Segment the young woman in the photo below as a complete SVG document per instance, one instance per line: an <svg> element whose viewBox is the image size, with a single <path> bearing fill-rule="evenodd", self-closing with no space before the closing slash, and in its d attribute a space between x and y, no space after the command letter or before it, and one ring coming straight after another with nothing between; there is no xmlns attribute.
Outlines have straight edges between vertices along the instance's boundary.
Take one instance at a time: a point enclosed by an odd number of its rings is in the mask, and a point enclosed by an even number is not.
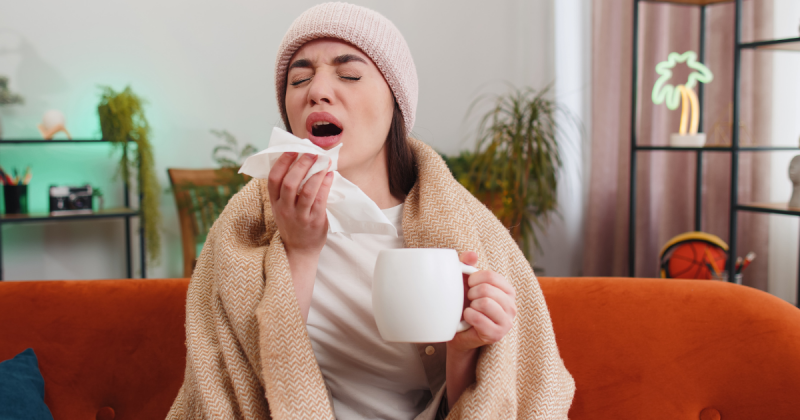
<svg viewBox="0 0 800 420"><path fill-rule="evenodd" d="M407 136L413 126L417 99L417 76L411 55L401 34L386 18L368 9L343 3L327 3L308 10L293 23L280 47L276 67L276 86L279 106L287 130L327 150L342 143L337 171L373 200L397 229L399 237L365 234L346 235L328 232L326 204L333 173L318 172L300 187L316 156L285 153L272 168L268 180L254 180L233 199L210 233L192 280L187 303L187 365L185 382L169 416L175 418L283 418L396 419L466 418L566 418L575 385L559 358L547 309L529 265L498 220L454 180L437 154L426 145ZM406 247L436 247L458 249L462 262L485 269L469 276L463 318L472 326L447 343L389 343L382 340L372 315L371 294L372 273L379 250Z"/></svg>

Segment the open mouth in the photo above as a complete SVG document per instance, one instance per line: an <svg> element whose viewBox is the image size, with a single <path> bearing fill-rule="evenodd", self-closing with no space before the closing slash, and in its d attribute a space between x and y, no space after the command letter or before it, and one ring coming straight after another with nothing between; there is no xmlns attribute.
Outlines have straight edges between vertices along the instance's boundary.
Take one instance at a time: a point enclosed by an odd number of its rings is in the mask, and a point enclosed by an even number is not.
<svg viewBox="0 0 800 420"><path fill-rule="evenodd" d="M312 124L312 128L311 135L318 137L326 137L335 136L341 133L342 129L334 124L330 122L324 121L320 121Z"/></svg>
<svg viewBox="0 0 800 420"><path fill-rule="evenodd" d="M309 140L318 146L326 149L334 146L340 141L343 130L343 124L334 116L327 112L313 112L307 117L306 124L306 128Z"/></svg>

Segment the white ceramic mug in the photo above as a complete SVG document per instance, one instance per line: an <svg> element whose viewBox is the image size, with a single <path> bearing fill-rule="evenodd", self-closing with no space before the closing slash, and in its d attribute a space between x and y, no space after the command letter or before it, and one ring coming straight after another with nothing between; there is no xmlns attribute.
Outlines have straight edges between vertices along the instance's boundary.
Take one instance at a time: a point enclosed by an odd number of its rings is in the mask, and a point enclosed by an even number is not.
<svg viewBox="0 0 800 420"><path fill-rule="evenodd" d="M378 328L383 339L392 342L444 342L452 340L456 333L470 328L469 324L461 320L464 301L464 284L462 274L472 274L479 269L460 263L456 250L448 249L415 248L383 250L378 255L373 278L372 293L373 311Z"/></svg>

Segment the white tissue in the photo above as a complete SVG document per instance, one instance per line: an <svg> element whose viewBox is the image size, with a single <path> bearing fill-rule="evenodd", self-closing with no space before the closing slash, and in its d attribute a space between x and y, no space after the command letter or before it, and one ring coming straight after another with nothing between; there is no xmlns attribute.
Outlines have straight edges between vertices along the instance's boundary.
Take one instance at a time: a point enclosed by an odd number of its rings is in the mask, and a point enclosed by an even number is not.
<svg viewBox="0 0 800 420"><path fill-rule="evenodd" d="M375 203L357 186L343 177L338 172L338 158L342 143L329 150L325 150L306 139L301 139L279 128L274 127L268 148L246 159L239 172L260 179L267 179L270 171L275 162L285 152L296 152L300 154L314 154L319 156L301 183L301 188L312 175L327 169L334 172L334 178L327 202L327 212L329 232L346 234L361 233L381 234L397 237L397 230Z"/></svg>

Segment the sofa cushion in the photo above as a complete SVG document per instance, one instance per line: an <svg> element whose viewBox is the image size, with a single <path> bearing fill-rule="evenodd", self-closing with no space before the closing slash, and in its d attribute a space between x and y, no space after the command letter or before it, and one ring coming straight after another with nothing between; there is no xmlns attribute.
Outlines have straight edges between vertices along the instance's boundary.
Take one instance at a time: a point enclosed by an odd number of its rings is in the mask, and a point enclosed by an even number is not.
<svg viewBox="0 0 800 420"><path fill-rule="evenodd" d="M39 370L37 359L33 350L28 348L11 359L0 363L0 419L11 420L37 420L44 419L53 420L52 416L44 401L44 380Z"/></svg>

